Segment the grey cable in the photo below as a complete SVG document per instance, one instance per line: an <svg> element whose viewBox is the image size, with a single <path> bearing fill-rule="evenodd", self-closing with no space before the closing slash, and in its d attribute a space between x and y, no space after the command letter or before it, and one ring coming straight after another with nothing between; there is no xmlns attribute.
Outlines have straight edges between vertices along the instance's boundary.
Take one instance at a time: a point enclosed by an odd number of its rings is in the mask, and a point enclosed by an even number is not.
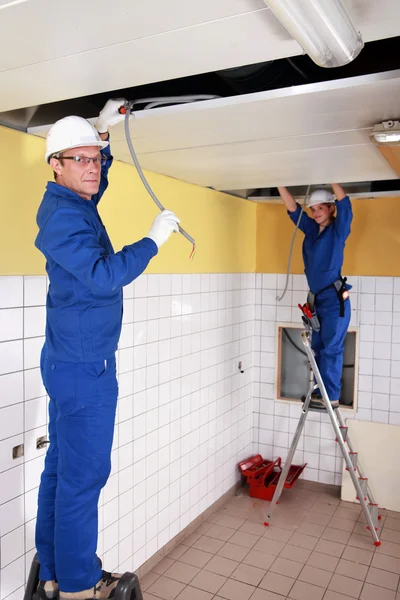
<svg viewBox="0 0 400 600"><path fill-rule="evenodd" d="M297 233L302 215L308 198L311 185L309 183L307 190L301 209L301 210L292 239L289 252L287 272L286 282L284 290L281 296L276 298L279 303L285 295L287 291L289 280L290 270L293 250L295 238Z"/></svg>
<svg viewBox="0 0 400 600"><path fill-rule="evenodd" d="M161 211L165 210L163 206L153 191L148 182L142 170L132 143L129 127L129 121L132 107L134 103L128 102L125 108L126 110L124 123L125 129L126 140L134 163L142 182L150 196ZM193 252L195 251L196 245L195 241L183 228L179 226L179 231L187 240L193 244Z"/></svg>

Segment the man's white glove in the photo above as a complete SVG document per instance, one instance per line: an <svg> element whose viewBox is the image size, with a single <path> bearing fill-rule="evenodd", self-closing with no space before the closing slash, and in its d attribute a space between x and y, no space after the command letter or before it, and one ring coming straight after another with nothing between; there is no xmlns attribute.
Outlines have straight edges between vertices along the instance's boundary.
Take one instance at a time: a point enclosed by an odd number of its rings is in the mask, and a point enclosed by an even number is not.
<svg viewBox="0 0 400 600"><path fill-rule="evenodd" d="M107 102L101 111L97 120L95 124L95 127L100 134L108 132L108 128L124 120L125 115L119 113L119 109L125 104L126 100L122 98L121 99L109 100Z"/></svg>
<svg viewBox="0 0 400 600"><path fill-rule="evenodd" d="M151 228L147 237L153 240L159 248L165 243L173 232L177 233L179 230L179 226L180 220L173 212L168 210L165 210L158 215L157 215L152 224Z"/></svg>

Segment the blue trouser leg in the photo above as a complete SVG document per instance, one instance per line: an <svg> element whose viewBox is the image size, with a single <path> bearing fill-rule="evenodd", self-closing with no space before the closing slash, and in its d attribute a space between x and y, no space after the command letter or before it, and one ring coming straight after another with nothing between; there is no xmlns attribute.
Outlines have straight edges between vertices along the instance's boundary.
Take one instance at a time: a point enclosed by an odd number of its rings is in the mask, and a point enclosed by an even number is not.
<svg viewBox="0 0 400 600"><path fill-rule="evenodd" d="M69 363L45 359L43 369L43 378L50 397L50 415L49 432L55 431L48 452L40 485L36 543L41 566L40 579L57 579L61 590L65 592L75 592L90 588L101 578L101 568L96 554L98 530L98 502L100 491L107 481L111 467L110 461L118 391L115 359L107 361L107 370L102 363Z"/></svg>
<svg viewBox="0 0 400 600"><path fill-rule="evenodd" d="M344 306L345 306L344 317L340 317L340 309L339 302L336 295L329 297L317 302L316 310L321 326L320 332L313 332L312 339L312 347L315 353L315 358L328 394L330 401L339 400L340 396L343 361L344 343L350 320L351 311L350 300L346 300Z"/></svg>

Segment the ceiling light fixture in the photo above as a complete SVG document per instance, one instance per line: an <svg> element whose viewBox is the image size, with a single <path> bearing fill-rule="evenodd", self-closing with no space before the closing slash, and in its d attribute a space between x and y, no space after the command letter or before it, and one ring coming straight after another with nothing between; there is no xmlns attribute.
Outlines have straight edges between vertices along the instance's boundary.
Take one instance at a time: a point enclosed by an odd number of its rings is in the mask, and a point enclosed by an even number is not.
<svg viewBox="0 0 400 600"><path fill-rule="evenodd" d="M343 66L354 60L360 53L364 45L361 35L356 29L346 9L341 0L263 0L290 34L302 47L304 51L318 66L331 68Z"/></svg>
<svg viewBox="0 0 400 600"><path fill-rule="evenodd" d="M375 126L372 131L371 136L372 140L378 145L400 145L400 121L396 120L389 120Z"/></svg>

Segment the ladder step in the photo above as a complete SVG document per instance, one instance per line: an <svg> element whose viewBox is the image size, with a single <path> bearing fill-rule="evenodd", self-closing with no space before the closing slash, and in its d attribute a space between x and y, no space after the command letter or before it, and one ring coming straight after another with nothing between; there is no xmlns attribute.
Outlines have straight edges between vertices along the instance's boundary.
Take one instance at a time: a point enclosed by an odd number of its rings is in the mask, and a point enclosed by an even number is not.
<svg viewBox="0 0 400 600"><path fill-rule="evenodd" d="M353 466L354 471L358 470L357 469L358 461L358 452L349 452L349 456ZM346 470L348 471L348 469L346 466Z"/></svg>
<svg viewBox="0 0 400 600"><path fill-rule="evenodd" d="M363 478L359 477L359 482L363 495L364 500L367 500L368 490L368 478ZM357 495L356 499L360 501L360 500Z"/></svg>
<svg viewBox="0 0 400 600"><path fill-rule="evenodd" d="M380 517L379 518L378 509L378 504L369 503L368 505L368 509L376 531L378 531L378 521ZM371 530L369 526L367 526L367 530Z"/></svg>
<svg viewBox="0 0 400 600"><path fill-rule="evenodd" d="M348 427L346 426L340 426L339 428L344 442L348 441L347 440L348 431ZM337 437L336 439L336 443L338 441Z"/></svg>

